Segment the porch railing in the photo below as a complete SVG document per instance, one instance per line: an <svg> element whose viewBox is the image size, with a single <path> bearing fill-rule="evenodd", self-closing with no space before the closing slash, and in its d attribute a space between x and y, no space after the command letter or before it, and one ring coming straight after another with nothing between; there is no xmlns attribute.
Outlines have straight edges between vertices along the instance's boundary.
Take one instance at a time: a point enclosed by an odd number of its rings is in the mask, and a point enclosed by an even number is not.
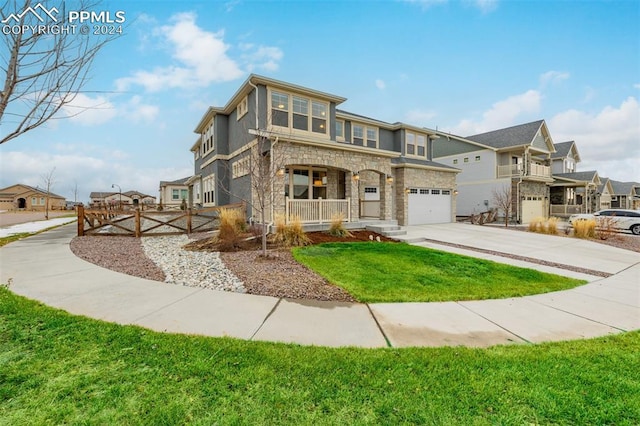
<svg viewBox="0 0 640 426"><path fill-rule="evenodd" d="M497 177L515 177L520 176L522 169L523 171L524 164L510 164L508 165L501 165L497 166ZM528 164L528 172L522 176L534 177L538 177L551 178L551 169L550 167L533 163Z"/></svg>
<svg viewBox="0 0 640 426"><path fill-rule="evenodd" d="M299 218L302 223L321 223L330 222L335 215L342 214L344 222L351 222L351 211L349 198L343 200L339 199L318 199L308 200L292 199L286 198L286 219L288 223L295 217Z"/></svg>
<svg viewBox="0 0 640 426"><path fill-rule="evenodd" d="M558 216L560 217L565 216L569 216L573 214L578 214L586 212L583 205L552 204L550 206L551 216Z"/></svg>

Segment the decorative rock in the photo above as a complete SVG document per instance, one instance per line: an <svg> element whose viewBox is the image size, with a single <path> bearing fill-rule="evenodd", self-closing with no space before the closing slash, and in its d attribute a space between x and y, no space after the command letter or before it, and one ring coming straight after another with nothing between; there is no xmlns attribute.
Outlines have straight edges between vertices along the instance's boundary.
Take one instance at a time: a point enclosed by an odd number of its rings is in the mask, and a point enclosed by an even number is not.
<svg viewBox="0 0 640 426"><path fill-rule="evenodd" d="M142 246L146 256L162 269L166 276L165 282L178 285L207 288L211 289L244 293L246 292L242 281L226 268L217 252L197 252L184 250L182 247L190 241L186 235L150 237L142 238Z"/></svg>

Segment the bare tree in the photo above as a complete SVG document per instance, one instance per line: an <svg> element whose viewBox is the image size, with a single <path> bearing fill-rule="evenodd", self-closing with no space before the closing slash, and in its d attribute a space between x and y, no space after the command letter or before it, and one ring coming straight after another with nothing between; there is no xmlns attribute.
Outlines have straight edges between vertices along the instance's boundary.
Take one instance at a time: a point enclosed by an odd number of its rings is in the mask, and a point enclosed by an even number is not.
<svg viewBox="0 0 640 426"><path fill-rule="evenodd" d="M56 169L54 166L50 171L42 175L41 174L41 179L45 189L46 189L45 208L45 219L49 220L49 212L50 194L54 184L55 184L54 174Z"/></svg>
<svg viewBox="0 0 640 426"><path fill-rule="evenodd" d="M223 191L240 199L252 208L255 216L257 216L262 228L261 237L262 255L267 256L268 222L274 220L268 212L277 202L278 186L282 184L281 172L284 168L287 150L287 144L279 143L277 137L264 130L253 130L249 131L255 135L255 141L245 153L232 163L229 163L227 169L232 178L236 175L247 175L250 180L251 197L239 198L237 193L232 193L224 184L223 180L218 178L218 185Z"/></svg>
<svg viewBox="0 0 640 426"><path fill-rule="evenodd" d="M504 212L505 227L508 227L509 218L511 214L513 197L512 196L512 189L510 184L506 184L499 188L495 188L492 190L493 200L500 210Z"/></svg>
<svg viewBox="0 0 640 426"><path fill-rule="evenodd" d="M71 189L74 196L74 208L77 203L77 199L79 190L78 189L78 185L77 180L74 180L74 185Z"/></svg>
<svg viewBox="0 0 640 426"><path fill-rule="evenodd" d="M59 7L47 9L44 5L44 1L33 6L31 0L6 0L0 8L0 19L3 26L3 40L6 47L1 49L0 78L4 77L4 81L0 81L0 123L3 128L0 140L2 144L42 125L54 117L63 106L72 102L88 81L88 74L99 51L119 34L107 36L75 33L64 14L65 10L64 2L60 2ZM90 10L98 5L100 1L80 0L75 5L78 10ZM80 108L79 113L85 109Z"/></svg>

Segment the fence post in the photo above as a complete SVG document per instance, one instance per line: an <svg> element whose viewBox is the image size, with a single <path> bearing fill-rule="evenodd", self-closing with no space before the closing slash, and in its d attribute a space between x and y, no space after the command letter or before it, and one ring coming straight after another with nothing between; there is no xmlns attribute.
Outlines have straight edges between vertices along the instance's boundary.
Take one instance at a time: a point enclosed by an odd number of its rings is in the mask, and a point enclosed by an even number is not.
<svg viewBox="0 0 640 426"><path fill-rule="evenodd" d="M141 235L141 223L140 210L136 209L135 211L134 209L135 225L135 237L140 239Z"/></svg>
<svg viewBox="0 0 640 426"><path fill-rule="evenodd" d="M191 208L187 208L186 211L186 230L187 234L190 234L192 231L192 223Z"/></svg>
<svg viewBox="0 0 640 426"><path fill-rule="evenodd" d="M79 204L76 208L77 214L77 236L84 236L84 207L80 205Z"/></svg>

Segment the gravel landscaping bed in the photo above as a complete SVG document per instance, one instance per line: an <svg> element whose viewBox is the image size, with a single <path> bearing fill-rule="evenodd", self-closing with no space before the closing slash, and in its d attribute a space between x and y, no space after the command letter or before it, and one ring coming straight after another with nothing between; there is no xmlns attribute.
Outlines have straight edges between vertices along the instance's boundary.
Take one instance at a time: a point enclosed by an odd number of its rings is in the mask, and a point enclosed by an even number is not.
<svg viewBox="0 0 640 426"><path fill-rule="evenodd" d="M255 250L221 253L208 251L198 252L183 250L182 246L192 240L210 237L211 233L175 236L137 238L112 236L108 237L92 236L76 237L71 242L71 250L79 257L97 265L133 276L181 285L287 298L354 302L354 298L344 290L329 283L325 279L294 260L289 250L270 249L268 259L260 257L261 251ZM640 237L628 235L618 235L608 240L596 241L640 253ZM314 244L333 241L366 241L378 234L365 231L357 231L352 238L336 239L322 233L308 233ZM496 252L493 254L600 276L610 275L586 269L577 268ZM391 241L387 238L380 237L384 241Z"/></svg>

